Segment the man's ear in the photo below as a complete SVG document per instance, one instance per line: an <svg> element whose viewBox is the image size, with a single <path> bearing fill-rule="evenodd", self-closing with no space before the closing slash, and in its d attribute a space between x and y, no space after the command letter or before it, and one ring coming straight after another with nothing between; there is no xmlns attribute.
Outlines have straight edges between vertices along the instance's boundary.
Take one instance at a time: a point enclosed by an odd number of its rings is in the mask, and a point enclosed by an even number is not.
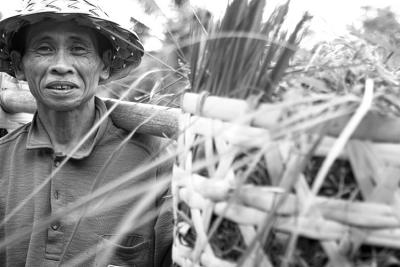
<svg viewBox="0 0 400 267"><path fill-rule="evenodd" d="M109 50L104 51L102 55L102 60L104 65L102 70L100 74L100 82L105 80L109 78L110 76L110 69L112 57L112 53L111 50L107 49Z"/></svg>
<svg viewBox="0 0 400 267"><path fill-rule="evenodd" d="M25 74L23 70L22 63L22 58L21 53L14 50L13 50L10 55L16 78L19 80L26 80Z"/></svg>

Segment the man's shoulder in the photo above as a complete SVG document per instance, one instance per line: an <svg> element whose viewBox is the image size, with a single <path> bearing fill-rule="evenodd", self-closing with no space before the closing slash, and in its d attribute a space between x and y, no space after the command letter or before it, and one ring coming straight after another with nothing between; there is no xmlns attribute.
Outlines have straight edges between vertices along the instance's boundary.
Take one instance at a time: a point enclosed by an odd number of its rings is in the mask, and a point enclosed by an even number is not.
<svg viewBox="0 0 400 267"><path fill-rule="evenodd" d="M128 139L128 144L141 147L151 154L157 153L168 145L169 140L168 139L155 136L136 132ZM119 127L112 122L112 126L109 128L109 132L118 137L119 141L121 142L130 136L130 132L124 129Z"/></svg>
<svg viewBox="0 0 400 267"><path fill-rule="evenodd" d="M19 138L23 137L28 134L31 123L28 123L10 132L6 135L1 138L0 139L0 148L8 145L12 143L17 141Z"/></svg>
<svg viewBox="0 0 400 267"><path fill-rule="evenodd" d="M156 153L163 149L167 144L167 139L151 135L146 134L136 133L130 140L130 142L134 143L138 143L146 147L151 153L151 154Z"/></svg>

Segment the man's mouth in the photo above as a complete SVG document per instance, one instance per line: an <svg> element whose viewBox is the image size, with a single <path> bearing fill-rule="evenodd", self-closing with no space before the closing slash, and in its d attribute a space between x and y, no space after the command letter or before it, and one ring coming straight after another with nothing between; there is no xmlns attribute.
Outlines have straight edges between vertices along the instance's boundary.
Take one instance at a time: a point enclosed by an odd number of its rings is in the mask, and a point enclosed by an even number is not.
<svg viewBox="0 0 400 267"><path fill-rule="evenodd" d="M55 90L68 90L74 88L71 86L51 86L47 87L47 88Z"/></svg>
<svg viewBox="0 0 400 267"><path fill-rule="evenodd" d="M78 87L76 84L69 82L62 82L56 81L58 82L52 82L46 85L47 90L48 89L55 90L71 90Z"/></svg>

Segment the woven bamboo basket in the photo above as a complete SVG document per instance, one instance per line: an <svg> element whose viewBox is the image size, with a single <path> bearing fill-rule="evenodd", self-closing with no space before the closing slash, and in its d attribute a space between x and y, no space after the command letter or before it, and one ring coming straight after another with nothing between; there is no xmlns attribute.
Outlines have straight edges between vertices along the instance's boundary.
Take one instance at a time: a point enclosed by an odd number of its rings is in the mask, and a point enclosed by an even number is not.
<svg viewBox="0 0 400 267"><path fill-rule="evenodd" d="M184 112L180 120L181 135L178 139L178 145L181 152L174 169L172 187L175 219L173 257L174 262L181 266L358 266L355 257L366 247L386 248L395 251L400 248L400 192L398 188L400 175L398 157L400 152L398 144L378 142L379 132L373 136L361 136L359 127L369 115L373 98L373 85L370 80L364 97L315 95L311 97L265 106L251 107L247 101L192 94L187 94L182 105ZM305 239L321 248L309 257L315 263L302 264L296 261L296 251L300 251ZM332 176L332 172L339 171L346 163L351 175ZM334 131L337 123L347 115L346 122L340 131ZM310 172L310 165L318 157L320 165ZM338 179L336 188L330 187L328 182L333 179ZM378 129L384 135L390 128L371 129L370 133ZM285 249L278 251L277 247L284 245ZM374 124L383 127L377 119ZM374 265L361 266L393 266L389 265ZM322 255L325 260L316 260Z"/></svg>

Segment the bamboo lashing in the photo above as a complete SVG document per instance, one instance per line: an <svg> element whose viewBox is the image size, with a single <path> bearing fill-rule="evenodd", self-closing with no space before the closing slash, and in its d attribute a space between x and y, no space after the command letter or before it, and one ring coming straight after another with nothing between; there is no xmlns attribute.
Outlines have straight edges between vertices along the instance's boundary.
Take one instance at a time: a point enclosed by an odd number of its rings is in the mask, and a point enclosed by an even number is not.
<svg viewBox="0 0 400 267"><path fill-rule="evenodd" d="M178 133L178 121L182 110L175 108L170 108L147 104L121 101L118 106L111 114L113 120L117 126L127 130L132 130L147 120L137 131L141 133L170 138L175 137ZM31 116L24 115L17 115L17 113L34 113L36 109L36 104L25 83L19 83L9 78L5 78L3 73L1 83L0 102L1 108L6 112L1 112L0 117L0 127L9 128L16 128L14 127L4 127L7 123L13 126L23 124L31 120ZM352 139L366 139L384 143L398 143L400 140L400 119L392 117L383 116L373 112L369 112L365 117L352 135ZM242 100L223 98L210 96L205 99L202 109L202 114L204 117L228 121L234 121L248 113L248 103ZM281 115L281 104L261 104L251 118L252 126L268 128L279 124ZM327 126L325 122L321 125L318 124L310 126L310 129L321 127L328 127L327 134L336 137L342 130L350 118L351 109L349 109L349 114L345 114L333 119ZM199 94L189 93L185 93L182 98L182 105L181 107L184 112L195 114L197 105L199 101ZM117 101L113 99L104 99L108 108Z"/></svg>

